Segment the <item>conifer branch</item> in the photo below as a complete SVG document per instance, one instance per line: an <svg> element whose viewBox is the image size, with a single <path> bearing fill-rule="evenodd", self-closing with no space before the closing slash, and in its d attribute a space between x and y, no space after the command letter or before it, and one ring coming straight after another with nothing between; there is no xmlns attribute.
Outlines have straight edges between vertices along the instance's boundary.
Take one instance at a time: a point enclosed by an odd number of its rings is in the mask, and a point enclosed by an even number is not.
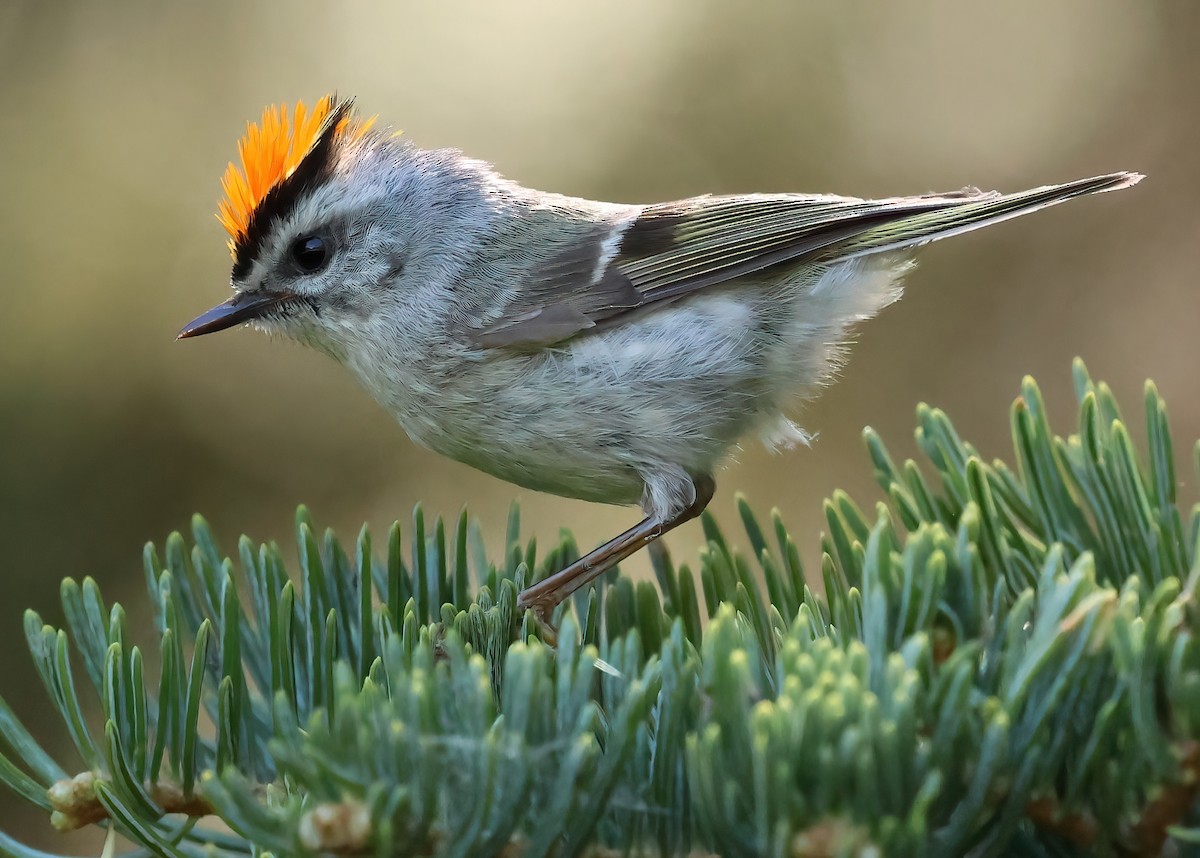
<svg viewBox="0 0 1200 858"><path fill-rule="evenodd" d="M301 508L296 519L299 570L288 572L279 546L239 541L235 561L225 558L203 518L143 556L158 643L147 655L128 641L129 620L91 579L63 581L64 630L28 612L24 628L38 673L74 747L73 761L52 758L0 700L0 784L49 814L57 829L109 826L136 844L132 855L428 855L577 856L640 855L1145 855L1200 842L1200 563L1200 506L1181 511L1166 409L1152 384L1145 391L1148 456L1140 461L1112 394L1075 364L1079 426L1066 438L1053 434L1038 388L1028 378L1011 412L1015 463L985 462L937 409L918 408L917 441L927 463L897 463L870 429L865 440L885 500L866 513L841 491L825 503L821 596L809 585L795 542L777 512L763 523L737 498L747 552L735 550L710 515L696 573L657 550L652 557L658 586L622 577L575 595L560 611L561 635L552 647L515 607L519 587L578 556L569 534L543 556L521 536L515 507L503 556L487 560L478 527L468 519L427 521L420 509L377 550L365 528L348 549ZM1 833L0 855L46 857Z"/></svg>

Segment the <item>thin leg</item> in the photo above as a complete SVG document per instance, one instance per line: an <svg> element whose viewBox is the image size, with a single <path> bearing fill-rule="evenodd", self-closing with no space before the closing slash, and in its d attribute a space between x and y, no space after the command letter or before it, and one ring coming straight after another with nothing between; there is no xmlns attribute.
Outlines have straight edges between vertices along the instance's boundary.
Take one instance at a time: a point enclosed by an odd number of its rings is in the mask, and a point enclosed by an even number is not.
<svg viewBox="0 0 1200 858"><path fill-rule="evenodd" d="M708 475L693 478L697 496L693 504L669 520L663 522L649 516L632 528L592 551L560 571L525 589L518 595L518 610L535 609L543 619L547 619L555 607L575 592L609 571L619 563L674 528L700 515L712 499L715 489L715 481Z"/></svg>

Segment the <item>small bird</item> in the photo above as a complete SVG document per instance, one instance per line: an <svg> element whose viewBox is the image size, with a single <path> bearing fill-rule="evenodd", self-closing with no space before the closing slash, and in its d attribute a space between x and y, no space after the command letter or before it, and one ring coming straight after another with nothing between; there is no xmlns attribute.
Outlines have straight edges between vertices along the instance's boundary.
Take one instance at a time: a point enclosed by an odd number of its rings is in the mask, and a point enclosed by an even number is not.
<svg viewBox="0 0 1200 858"><path fill-rule="evenodd" d="M424 151L356 114L352 103L327 96L313 107L269 107L239 143L240 164L227 167L218 217L230 236L233 297L187 324L180 339L247 324L309 344L345 365L417 443L521 487L600 503L642 505L643 521L558 572L520 592L518 604L546 620L561 601L669 530L699 515L715 493L714 471L741 437L756 434L774 447L809 439L789 416L798 402L815 394L839 366L849 328L899 298L914 248L1083 195L1131 187L1142 175L1122 172L1007 194L974 190L874 200L827 195L743 194L628 206L529 190L455 150Z"/></svg>

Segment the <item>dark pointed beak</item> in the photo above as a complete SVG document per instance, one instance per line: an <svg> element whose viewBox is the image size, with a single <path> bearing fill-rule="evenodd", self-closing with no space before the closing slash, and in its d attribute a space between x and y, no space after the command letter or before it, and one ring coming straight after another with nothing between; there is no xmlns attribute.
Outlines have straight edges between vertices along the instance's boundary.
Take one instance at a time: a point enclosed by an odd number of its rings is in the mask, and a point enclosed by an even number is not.
<svg viewBox="0 0 1200 858"><path fill-rule="evenodd" d="M189 338L224 330L242 323L262 317L268 309L286 300L286 296L243 292L229 300L210 309L187 324L178 335L177 339Z"/></svg>

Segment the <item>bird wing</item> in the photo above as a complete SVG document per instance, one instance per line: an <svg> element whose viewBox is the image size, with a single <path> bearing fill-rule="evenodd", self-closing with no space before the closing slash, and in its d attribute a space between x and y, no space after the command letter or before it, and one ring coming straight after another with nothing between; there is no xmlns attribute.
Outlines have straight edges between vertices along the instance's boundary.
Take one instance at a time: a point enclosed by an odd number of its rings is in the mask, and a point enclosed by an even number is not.
<svg viewBox="0 0 1200 858"><path fill-rule="evenodd" d="M1138 174L1118 173L1006 195L969 189L951 193L877 200L825 196L769 195L704 197L643 207L631 218L614 225L601 225L563 248L557 248L521 288L511 290L511 303L474 335L482 347L533 347L551 344L621 319L626 314L750 274L803 261L821 263L920 244L1024 214L1077 196L1125 187L1141 179Z"/></svg>

